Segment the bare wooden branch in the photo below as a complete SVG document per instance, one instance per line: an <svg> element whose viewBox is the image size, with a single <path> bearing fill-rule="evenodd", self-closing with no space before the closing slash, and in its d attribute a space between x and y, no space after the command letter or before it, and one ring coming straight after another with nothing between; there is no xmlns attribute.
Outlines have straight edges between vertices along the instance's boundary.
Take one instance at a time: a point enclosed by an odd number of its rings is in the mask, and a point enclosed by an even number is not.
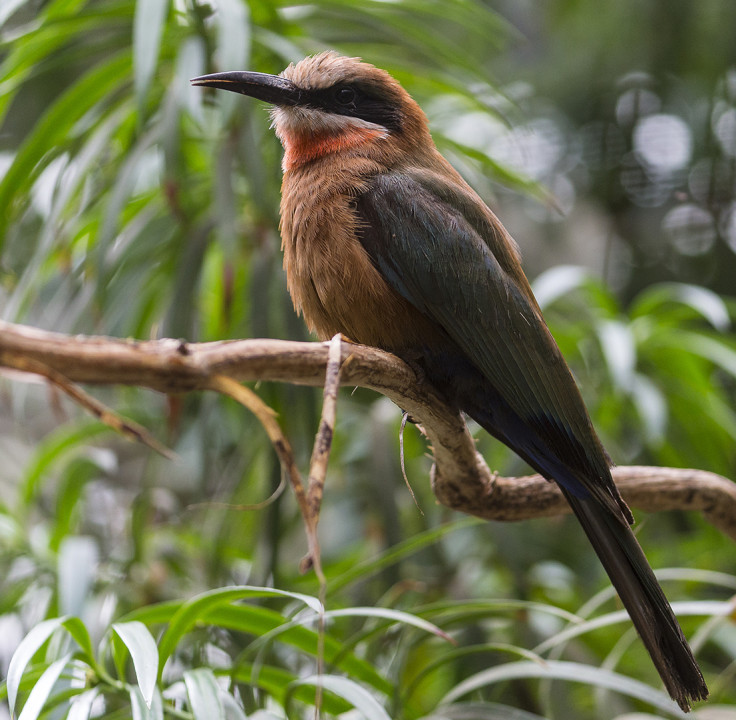
<svg viewBox="0 0 736 720"><path fill-rule="evenodd" d="M341 336L337 335L330 341L323 395L323 409L310 463L308 491L315 519L319 514L323 495L328 463L335 429L338 392L342 359L341 354Z"/></svg>
<svg viewBox="0 0 736 720"><path fill-rule="evenodd" d="M29 359L57 371L71 382L93 384L123 384L146 387L168 394L211 389L213 377L222 376L238 381L276 381L315 386L324 386L330 344L257 339L194 344L168 339L144 342L96 337L63 335L0 321L0 366L27 372ZM514 520L567 513L568 507L555 485L536 475L519 478L495 477L475 448L474 442L460 414L446 404L436 390L397 357L377 349L342 342L340 384L365 387L384 394L419 421L432 446L435 462L432 477L434 492L442 505L487 519ZM649 511L681 509L702 511L707 520L736 540L736 484L723 477L705 471L647 467L615 467L614 476L625 499L633 506Z"/></svg>
<svg viewBox="0 0 736 720"><path fill-rule="evenodd" d="M320 550L317 529L329 459L335 429L338 393L342 360L340 335L335 335L330 342L323 392L323 405L320 422L313 448L310 464L308 483L308 493L309 513L305 520L310 552L302 561L301 568L304 573L308 568L313 567L320 582L320 599L324 601L326 590L326 580L321 568Z"/></svg>
<svg viewBox="0 0 736 720"><path fill-rule="evenodd" d="M736 541L736 484L722 476L702 470L641 466L613 467L613 478L629 506L651 512L674 510L701 511L708 522ZM569 507L555 484L545 481L539 474L521 477L496 477L491 490L486 497L469 503L462 497L448 492L447 484L435 482L435 493L441 503L456 510L490 520L515 521L536 517L547 517L570 513Z"/></svg>

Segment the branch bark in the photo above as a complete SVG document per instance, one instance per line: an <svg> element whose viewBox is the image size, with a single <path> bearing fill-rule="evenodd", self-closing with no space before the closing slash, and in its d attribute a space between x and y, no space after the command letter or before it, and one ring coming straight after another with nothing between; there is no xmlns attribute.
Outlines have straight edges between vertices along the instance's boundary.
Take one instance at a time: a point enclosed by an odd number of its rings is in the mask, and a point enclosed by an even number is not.
<svg viewBox="0 0 736 720"><path fill-rule="evenodd" d="M0 367L28 372L40 364L78 384L123 384L144 387L169 394L211 389L213 376L224 376L240 382L262 380L316 386L324 386L330 344L257 339L192 344L176 340L136 341L96 337L64 335L0 321ZM515 478L495 476L475 448L475 444L460 413L448 406L439 393L402 361L390 354L374 348L342 342L341 351L340 385L365 387L384 394L418 421L432 446L435 463L431 477L436 498L447 507L487 519L510 521L565 513L570 510L555 485L536 475ZM614 477L626 501L634 507L650 511L678 509L701 511L709 522L736 541L736 484L723 477L706 471L634 466L614 468Z"/></svg>

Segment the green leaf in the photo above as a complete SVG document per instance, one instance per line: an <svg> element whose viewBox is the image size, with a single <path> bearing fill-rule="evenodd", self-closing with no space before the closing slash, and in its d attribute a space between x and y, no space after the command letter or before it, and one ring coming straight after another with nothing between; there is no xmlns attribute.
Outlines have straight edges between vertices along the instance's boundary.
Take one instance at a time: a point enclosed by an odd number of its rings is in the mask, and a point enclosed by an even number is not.
<svg viewBox="0 0 736 720"><path fill-rule="evenodd" d="M80 647L83 661L102 679L106 676L104 668L100 667L95 658L90 636L82 621L75 617L60 617L47 620L34 627L23 640L16 650L11 660L6 681L9 705L12 713L14 708L20 683L28 664L39 649L59 627L63 627Z"/></svg>
<svg viewBox="0 0 736 720"><path fill-rule="evenodd" d="M59 609L62 614L76 616L82 614L89 591L96 578L99 555L97 544L93 538L84 536L72 536L65 537L61 544L57 560L58 578Z"/></svg>
<svg viewBox="0 0 736 720"><path fill-rule="evenodd" d="M363 581L372 575L385 569L435 543L440 539L454 532L479 525L484 522L474 518L465 518L461 520L443 524L438 527L417 534L397 544L377 557L358 563L352 568L333 579L329 581L330 594L335 594L354 582Z"/></svg>
<svg viewBox="0 0 736 720"><path fill-rule="evenodd" d="M632 389L633 377L636 365L636 347L630 326L618 321L610 320L601 322L596 329L599 337L600 343L614 386L621 391L628 392Z"/></svg>
<svg viewBox="0 0 736 720"><path fill-rule="evenodd" d="M20 715L17 720L35 720L39 717L50 694L59 677L68 663L73 655L69 654L54 662L48 666L32 689Z"/></svg>
<svg viewBox="0 0 736 720"><path fill-rule="evenodd" d="M453 643L456 643L452 637L437 626L413 614L389 608L371 607L353 607L344 609L324 612L324 616L326 620L342 617L371 617L378 618L394 623L399 623L412 626L435 635Z"/></svg>
<svg viewBox="0 0 736 720"><path fill-rule="evenodd" d="M205 618L208 612L219 606L248 597L279 596L293 598L299 600L317 612L322 607L317 599L306 595L269 588L250 586L236 586L216 589L199 595L181 606L171 619L169 626L161 639L160 645L159 676L163 670L164 666L179 641L194 623Z"/></svg>
<svg viewBox="0 0 736 720"><path fill-rule="evenodd" d="M49 542L50 549L60 553L65 539L74 534L74 530L84 509L84 501L87 483L100 477L105 472L97 462L103 454L99 455L87 448L86 457L76 457L66 464L62 471L59 479L56 497L56 504ZM105 453L104 456L116 459L113 453ZM75 614L76 610L67 610Z"/></svg>
<svg viewBox="0 0 736 720"><path fill-rule="evenodd" d="M540 274L532 284L533 290L538 303L543 309L571 291L583 287L590 279L591 275L589 269L577 266L564 265L554 267Z"/></svg>
<svg viewBox="0 0 736 720"><path fill-rule="evenodd" d="M320 639L318 633L295 622L289 622L284 616L262 607L227 605L214 608L204 617L204 621L211 624L253 634L259 636L248 646L247 653L250 657L275 639L285 644L291 645L316 658L320 650ZM340 639L327 634L321 639L325 661L336 665L343 672L386 693L390 693L391 685L375 668L371 663L351 652Z"/></svg>
<svg viewBox="0 0 736 720"><path fill-rule="evenodd" d="M133 51L134 83L140 115L142 116L146 95L156 67L169 0L136 0L133 33Z"/></svg>
<svg viewBox="0 0 736 720"><path fill-rule="evenodd" d="M662 581L674 580L697 583L711 584L729 590L736 590L736 575L722 572L707 570L702 570L695 568L683 568L674 567L670 568L662 568L656 570L657 580Z"/></svg>
<svg viewBox="0 0 736 720"><path fill-rule="evenodd" d="M157 691L153 696L150 704L145 701L139 686L133 686L129 688L129 696L133 720L163 720L163 706L160 695Z"/></svg>
<svg viewBox="0 0 736 720"><path fill-rule="evenodd" d="M223 705L224 712L226 720L247 720L247 716L242 708L231 694L227 693L221 693L220 698ZM257 720L257 713L250 717L254 720ZM261 720L265 720L263 717Z"/></svg>
<svg viewBox="0 0 736 720"><path fill-rule="evenodd" d="M110 432L109 427L97 421L84 421L71 427L63 426L51 433L40 443L36 447L33 457L26 470L21 482L21 495L25 505L30 504L35 496L36 491L44 475L50 472L56 462L62 458L68 453L83 453L87 452L86 443L98 435Z"/></svg>
<svg viewBox="0 0 736 720"><path fill-rule="evenodd" d="M465 144L444 136L441 143L452 148L461 154L479 162L488 173L498 182L508 187L530 195L550 206L554 206L554 199L548 190L538 182L498 162L484 152Z"/></svg>
<svg viewBox="0 0 736 720"><path fill-rule="evenodd" d="M195 720L225 720L224 708L220 699L220 691L213 671L209 668L199 668L184 672L183 678L186 689L190 707Z"/></svg>
<svg viewBox="0 0 736 720"><path fill-rule="evenodd" d="M450 703L478 689L510 680L534 678L549 680L560 680L568 682L581 682L596 687L609 689L645 702L677 718L687 719L687 717L666 694L649 686L644 683L611 671L574 662L549 660L542 665L534 662L524 661L509 663L482 671L468 678L457 685L442 699L442 703Z"/></svg>
<svg viewBox="0 0 736 720"><path fill-rule="evenodd" d="M130 622L113 624L112 628L125 645L130 653L143 700L150 710L156 686L158 663L158 650L154 639L146 627L141 622L134 621Z"/></svg>
<svg viewBox="0 0 736 720"><path fill-rule="evenodd" d="M12 206L17 196L26 191L37 174L38 164L44 155L71 135L71 128L87 111L116 89L127 77L131 61L130 51L126 50L116 54L88 72L57 99L46 112L24 140L0 184L0 238L4 237L5 225L12 215Z"/></svg>
<svg viewBox="0 0 736 720"><path fill-rule="evenodd" d="M64 57L63 53L55 54L59 47L66 45L78 37L88 37L88 33L100 30L100 18L90 13L80 14L76 7L87 0L75 0L65 5L70 6L62 12L62 17L52 20L53 13L51 3L41 15L40 22L10 45L10 51L0 66L0 123L4 120L7 112L17 92L27 78L43 64L47 67L53 65L56 57Z"/></svg>
<svg viewBox="0 0 736 720"><path fill-rule="evenodd" d="M270 697L283 706L289 685L297 679L296 675L281 668L266 664L255 664L240 662L231 669L227 669L227 675L235 682L257 688ZM325 696L323 704L324 711L337 715L345 712L351 708L345 701L329 696ZM294 693L295 698L307 702L313 695L308 687Z"/></svg>
<svg viewBox="0 0 736 720"><path fill-rule="evenodd" d="M723 332L727 331L731 325L729 312L726 303L717 294L706 288L689 284L675 283L661 283L642 291L637 297L632 305L631 312L631 317L639 317L649 315L665 316L671 315L676 304L684 305L705 319L716 329Z"/></svg>
<svg viewBox="0 0 736 720"><path fill-rule="evenodd" d="M65 720L89 720L90 713L93 705L99 694L99 688L96 687L86 691L77 696L71 703Z"/></svg>
<svg viewBox="0 0 736 720"><path fill-rule="evenodd" d="M630 618L626 610L618 610L595 618L578 623L563 630L548 638L533 649L535 653L544 653L574 638L602 627L622 622L630 623ZM692 616L715 617L727 617L733 610L732 604L724 601L692 601L690 602L672 602L671 605L673 610L678 617Z"/></svg>
<svg viewBox="0 0 736 720"><path fill-rule="evenodd" d="M343 677L331 675L315 675L293 682L287 693L287 715L289 708L289 702L294 690L305 685L320 687L337 695L350 703L366 720L392 720L383 707L365 688L353 681Z"/></svg>
<svg viewBox="0 0 736 720"><path fill-rule="evenodd" d="M218 5L218 46L222 70L236 70L245 68L250 57L250 23L248 3L241 0L219 0Z"/></svg>
<svg viewBox="0 0 736 720"><path fill-rule="evenodd" d="M248 14L248 3L241 0L219 0L218 5L217 21L219 57L223 70L239 69L246 66L250 53L250 24ZM243 104L238 102L239 98L231 93L222 93L216 98L222 113L222 122L227 125L233 114Z"/></svg>
<svg viewBox="0 0 736 720"><path fill-rule="evenodd" d="M203 93L191 92L190 78L204 74L206 70L206 59L204 43L200 37L189 37L182 44L177 55L174 83L177 103L179 108L186 108L199 124L203 122L202 108L203 104Z"/></svg>
<svg viewBox="0 0 736 720"><path fill-rule="evenodd" d="M84 623L77 617L61 618L63 626L79 646L83 654L84 659L86 663L94 668L96 663L90 635Z"/></svg>
<svg viewBox="0 0 736 720"><path fill-rule="evenodd" d="M638 373L634 373L631 378L631 399L634 404L641 419L648 442L658 443L664 440L668 416L666 400L661 390L647 377Z"/></svg>
<svg viewBox="0 0 736 720"><path fill-rule="evenodd" d="M409 683L405 683L401 689L403 698L411 698L412 695L427 677L438 669L446 666L450 668L456 666L459 659L481 653L498 652L510 653L544 665L545 659L533 652L521 647L504 643L486 643L481 645L475 645L458 648L442 654L439 658L425 665L419 673Z"/></svg>
<svg viewBox="0 0 736 720"><path fill-rule="evenodd" d="M118 171L114 184L108 193L105 211L101 227L97 235L95 251L98 265L98 274L103 287L97 290L101 292L107 289L108 280L104 272L104 263L109 245L120 230L120 217L129 202L135 179L140 170L142 164L148 156L153 146L159 141L163 128L158 125L154 125L141 135L126 155L125 159ZM119 268L115 267L112 272L119 272Z"/></svg>
<svg viewBox="0 0 736 720"><path fill-rule="evenodd" d="M185 603L179 599L172 601L167 601L144 606L136 609L123 616L119 621L123 622L138 621L150 625L161 623L169 623L176 614Z"/></svg>
<svg viewBox="0 0 736 720"><path fill-rule="evenodd" d="M445 623L452 621L456 622L505 613L526 612L537 612L557 617L571 623L576 623L581 619L575 614L550 604L532 601L512 599L488 599L467 601L447 600L416 608L415 612L423 616L435 618L442 618Z"/></svg>
<svg viewBox="0 0 736 720"><path fill-rule="evenodd" d="M675 289L674 296L682 303L687 305L700 314L718 331L727 332L731 325L728 309L724 301L715 293L707 288L688 284L678 284Z"/></svg>
<svg viewBox="0 0 736 720"><path fill-rule="evenodd" d="M6 681L8 696L8 702L11 714L14 714L16 700L22 677L28 664L39 649L62 624L64 618L53 618L42 622L32 628L16 649L9 664Z"/></svg>
<svg viewBox="0 0 736 720"><path fill-rule="evenodd" d="M429 715L423 717L419 720L545 720L542 716L510 706L489 702L480 702L476 703L460 703L444 706ZM632 716L629 720L635 720Z"/></svg>
<svg viewBox="0 0 736 720"><path fill-rule="evenodd" d="M679 346L708 360L736 378L736 350L723 340L719 338L714 338L701 333L683 331L678 333L677 340Z"/></svg>

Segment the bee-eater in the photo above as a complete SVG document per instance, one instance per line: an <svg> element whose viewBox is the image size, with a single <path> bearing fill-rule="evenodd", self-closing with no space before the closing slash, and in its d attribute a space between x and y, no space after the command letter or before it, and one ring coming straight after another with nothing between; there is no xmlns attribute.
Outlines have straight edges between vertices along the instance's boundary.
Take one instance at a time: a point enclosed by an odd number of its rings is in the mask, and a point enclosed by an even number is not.
<svg viewBox="0 0 736 720"><path fill-rule="evenodd" d="M295 307L318 337L326 340L339 332L354 341L388 350L420 368L451 404L466 413L562 490L612 581L669 692L683 710L708 694L706 684L678 623L630 527L634 519L611 478L610 460L595 432L573 376L550 333L521 266L518 247L496 216L435 148L422 109L387 72L356 59L326 52L290 65L280 76L242 71L216 73L193 79L194 84L233 91L271 103L273 126L284 147L281 228L287 284Z"/></svg>

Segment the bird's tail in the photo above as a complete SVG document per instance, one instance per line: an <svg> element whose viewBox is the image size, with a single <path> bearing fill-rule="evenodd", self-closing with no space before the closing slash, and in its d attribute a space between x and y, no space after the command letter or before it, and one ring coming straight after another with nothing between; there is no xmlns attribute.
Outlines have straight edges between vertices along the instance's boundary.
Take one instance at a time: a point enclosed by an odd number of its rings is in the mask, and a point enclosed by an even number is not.
<svg viewBox="0 0 736 720"><path fill-rule="evenodd" d="M628 612L670 695L685 712L689 710L691 701L707 699L708 694L707 686L674 614L648 562L631 529L593 499L576 497L562 490L588 537Z"/></svg>

